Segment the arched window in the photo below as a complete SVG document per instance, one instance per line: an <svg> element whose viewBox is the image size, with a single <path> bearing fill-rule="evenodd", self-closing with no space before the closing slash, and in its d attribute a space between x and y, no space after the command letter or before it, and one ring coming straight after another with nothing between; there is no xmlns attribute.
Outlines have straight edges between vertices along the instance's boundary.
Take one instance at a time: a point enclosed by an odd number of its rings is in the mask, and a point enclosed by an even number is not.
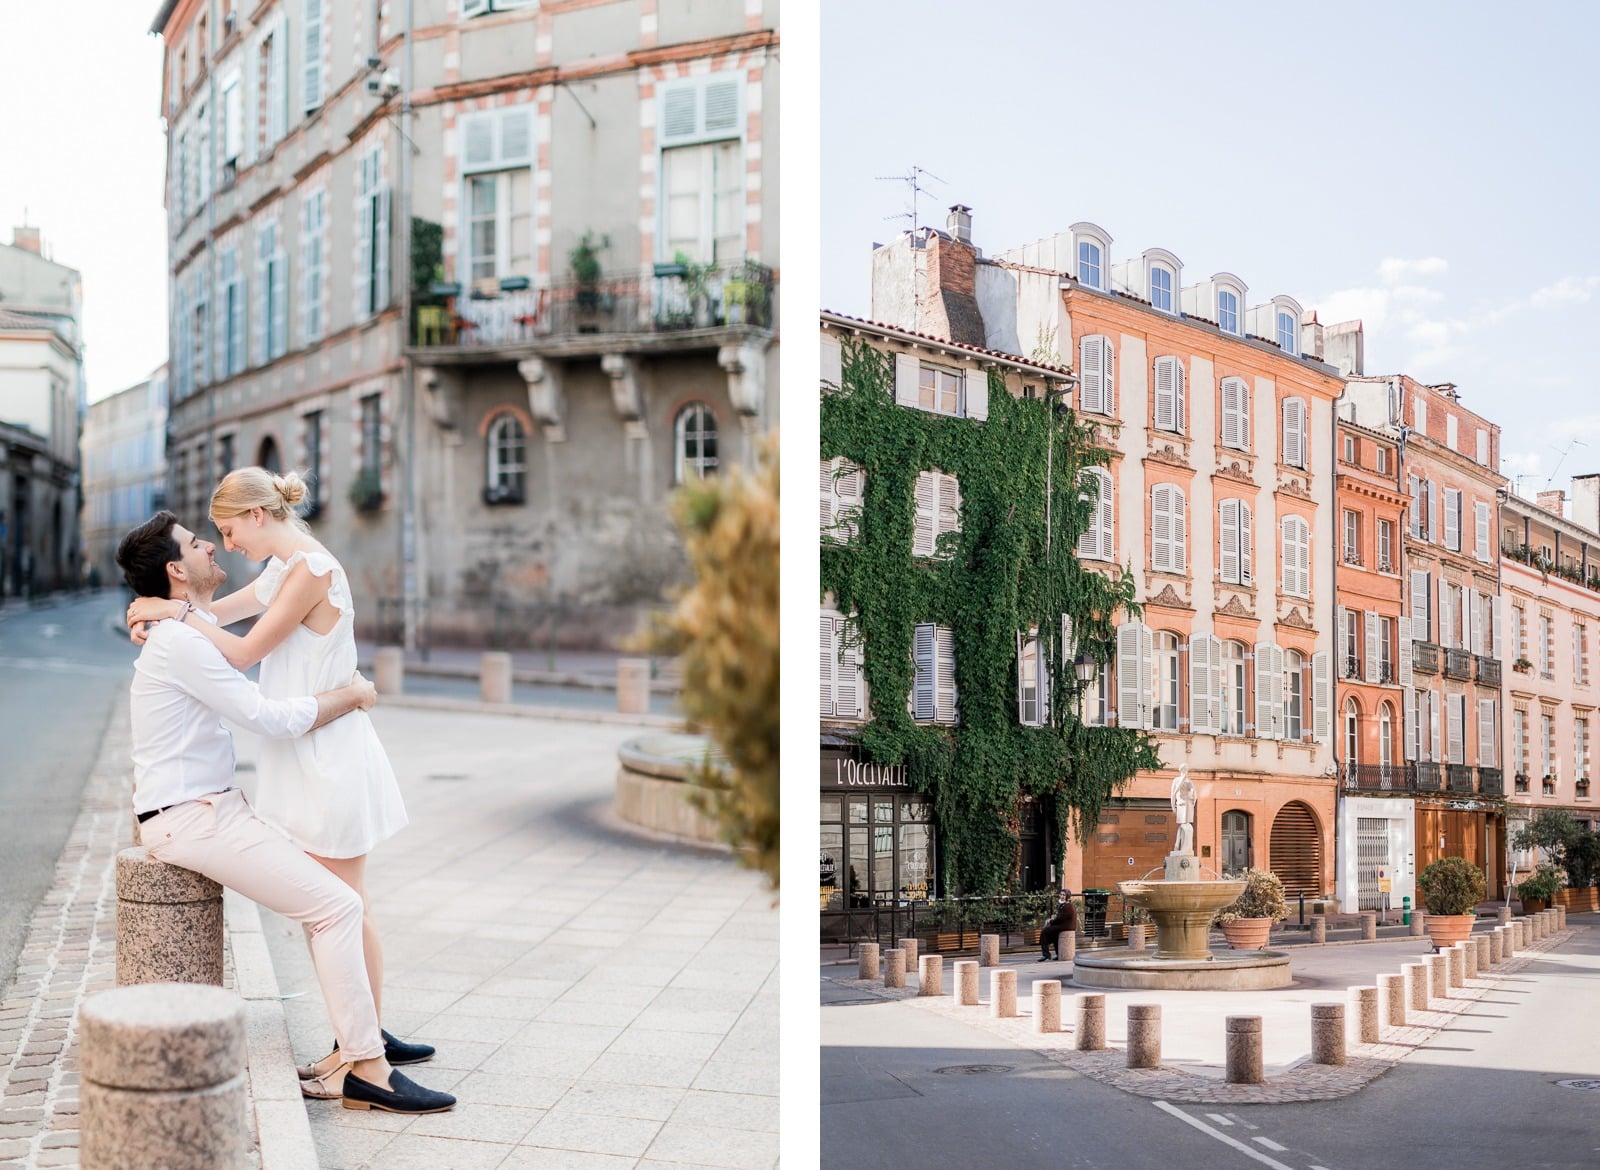
<svg viewBox="0 0 1600 1170"><path fill-rule="evenodd" d="M515 414L507 412L500 415L490 424L486 436L486 483L484 493L485 502L490 504L521 503L525 501L526 453L526 432L521 421Z"/></svg>
<svg viewBox="0 0 1600 1170"><path fill-rule="evenodd" d="M718 441L716 417L705 403L693 402L682 408L675 418L675 482L682 483L693 477L700 477L715 474L718 466Z"/></svg>
<svg viewBox="0 0 1600 1170"><path fill-rule="evenodd" d="M258 466L275 475L282 473L282 465L275 439L270 435L263 438L259 446L256 461Z"/></svg>
<svg viewBox="0 0 1600 1170"><path fill-rule="evenodd" d="M1345 709L1344 746L1346 776L1353 781L1356 775L1355 770L1359 762L1360 748L1360 712L1356 699L1350 698Z"/></svg>

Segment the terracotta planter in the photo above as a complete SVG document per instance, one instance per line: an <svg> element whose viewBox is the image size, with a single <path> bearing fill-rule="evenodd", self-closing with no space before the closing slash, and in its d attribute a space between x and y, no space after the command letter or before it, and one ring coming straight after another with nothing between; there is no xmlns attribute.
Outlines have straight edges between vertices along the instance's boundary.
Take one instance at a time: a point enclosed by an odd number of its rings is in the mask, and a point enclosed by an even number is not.
<svg viewBox="0 0 1600 1170"><path fill-rule="evenodd" d="M1260 950L1266 947L1274 920L1270 918L1240 918L1221 925L1220 928L1231 948L1235 950Z"/></svg>
<svg viewBox="0 0 1600 1170"><path fill-rule="evenodd" d="M1534 897L1520 898L1522 912L1529 915L1541 912L1549 908L1550 904L1548 900Z"/></svg>
<svg viewBox="0 0 1600 1170"><path fill-rule="evenodd" d="M1437 949L1441 950L1456 943L1466 940L1471 934L1477 917L1471 914L1457 915L1438 915L1430 913L1426 915L1425 926L1429 937Z"/></svg>

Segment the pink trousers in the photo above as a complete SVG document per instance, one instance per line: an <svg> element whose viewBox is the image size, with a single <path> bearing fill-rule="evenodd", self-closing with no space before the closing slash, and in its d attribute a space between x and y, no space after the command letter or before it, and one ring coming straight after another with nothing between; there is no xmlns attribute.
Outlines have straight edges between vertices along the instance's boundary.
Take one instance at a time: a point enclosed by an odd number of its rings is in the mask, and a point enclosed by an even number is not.
<svg viewBox="0 0 1600 1170"><path fill-rule="evenodd" d="M363 907L359 894L254 814L241 791L235 789L179 804L141 824L141 836L151 855L160 861L196 871L278 913L301 923L309 938L313 961L332 1024L346 1062L381 1057L384 1047L365 965L362 934Z"/></svg>

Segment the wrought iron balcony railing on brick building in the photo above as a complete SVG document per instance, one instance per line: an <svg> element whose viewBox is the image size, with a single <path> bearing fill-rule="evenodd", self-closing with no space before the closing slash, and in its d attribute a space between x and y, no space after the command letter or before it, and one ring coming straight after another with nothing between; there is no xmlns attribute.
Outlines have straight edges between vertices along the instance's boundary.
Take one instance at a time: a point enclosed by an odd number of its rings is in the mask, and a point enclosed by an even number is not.
<svg viewBox="0 0 1600 1170"><path fill-rule="evenodd" d="M1448 790L1452 792L1465 792L1469 793L1475 791L1474 776L1474 768L1468 765L1458 764L1447 764L1446 771Z"/></svg>
<svg viewBox="0 0 1600 1170"><path fill-rule="evenodd" d="M1481 656L1476 656L1477 681L1482 685L1496 687L1500 686L1502 682L1502 666L1500 660Z"/></svg>
<svg viewBox="0 0 1600 1170"><path fill-rule="evenodd" d="M1445 652L1444 674L1445 678L1467 681L1472 678L1473 657L1469 651L1455 648L1448 648Z"/></svg>
<svg viewBox="0 0 1600 1170"><path fill-rule="evenodd" d="M1483 795L1504 796L1504 774L1500 768L1490 767L1479 767L1478 772L1478 790Z"/></svg>
<svg viewBox="0 0 1600 1170"><path fill-rule="evenodd" d="M1412 649L1414 670L1418 673L1431 675L1437 673L1439 669L1439 647L1435 644L1427 642L1414 642Z"/></svg>

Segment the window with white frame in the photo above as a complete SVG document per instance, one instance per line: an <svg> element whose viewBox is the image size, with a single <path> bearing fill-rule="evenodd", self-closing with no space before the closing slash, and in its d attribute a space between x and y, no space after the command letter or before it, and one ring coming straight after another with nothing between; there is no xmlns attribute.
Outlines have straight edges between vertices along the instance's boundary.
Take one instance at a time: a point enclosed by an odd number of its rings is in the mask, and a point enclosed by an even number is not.
<svg viewBox="0 0 1600 1170"><path fill-rule="evenodd" d="M225 173L230 174L236 172L243 151L244 139L244 125L243 92L239 73L235 70L223 78L220 84L220 103L222 114L222 157Z"/></svg>
<svg viewBox="0 0 1600 1170"><path fill-rule="evenodd" d="M1345 463L1357 464L1357 444L1354 436L1346 434L1341 437L1341 458Z"/></svg>
<svg viewBox="0 0 1600 1170"><path fill-rule="evenodd" d="M745 189L742 97L745 81L742 75L714 74L658 84L658 126L661 229L658 260L673 260L680 252L693 262L723 266L743 260L745 253Z"/></svg>
<svg viewBox="0 0 1600 1170"><path fill-rule="evenodd" d="M461 203L465 219L462 266L469 284L486 292L497 293L500 278L533 276L533 165L534 161L533 108L528 104L461 115L460 123L463 188Z"/></svg>
<svg viewBox="0 0 1600 1170"><path fill-rule="evenodd" d="M287 133L289 85L286 18L281 11L262 35L256 49L256 81L255 92L263 106L257 128L252 133L259 132L257 154L264 157Z"/></svg>
<svg viewBox="0 0 1600 1170"><path fill-rule="evenodd" d="M920 365L918 373L918 404L920 408L935 413L957 416L963 415L964 389L964 374L959 370L925 364Z"/></svg>
<svg viewBox="0 0 1600 1170"><path fill-rule="evenodd" d="M1115 356L1113 344L1108 336L1089 335L1081 338L1079 345L1079 408L1081 412L1104 415L1115 414Z"/></svg>
<svg viewBox="0 0 1600 1170"><path fill-rule="evenodd" d="M953 631L951 627L929 624L919 624L914 627L913 647L914 675L910 702L912 717L918 722L953 725L957 722L957 694L955 676Z"/></svg>
<svg viewBox="0 0 1600 1170"><path fill-rule="evenodd" d="M1102 274L1103 258L1102 249L1098 243L1088 240L1079 240L1077 247L1077 278L1080 283L1090 288L1103 290Z"/></svg>
<svg viewBox="0 0 1600 1170"><path fill-rule="evenodd" d="M1284 352L1292 356L1298 356L1298 322L1292 314L1279 311L1276 316L1277 343Z"/></svg>
<svg viewBox="0 0 1600 1170"><path fill-rule="evenodd" d="M1176 634L1164 631L1154 634L1152 666L1150 674L1151 690L1148 710L1150 714L1149 727L1154 730L1178 731L1180 688L1180 669L1179 640Z"/></svg>
<svg viewBox="0 0 1600 1170"><path fill-rule="evenodd" d="M1222 416L1222 446L1238 450L1250 450L1250 395L1247 383L1243 379L1231 377L1223 379L1221 386Z"/></svg>
<svg viewBox="0 0 1600 1170"><path fill-rule="evenodd" d="M219 340L219 367L223 377L230 377L243 371L245 364L246 310L244 277L240 267L237 247L226 247L219 251L219 283L223 310L218 322L221 333Z"/></svg>
<svg viewBox="0 0 1600 1170"><path fill-rule="evenodd" d="M915 488L915 511L912 556L919 557L949 556L954 542L945 542L942 547L940 538L949 533L959 533L961 501L957 477L934 470L919 473Z"/></svg>
<svg viewBox="0 0 1600 1170"><path fill-rule="evenodd" d="M1574 622L1572 630L1573 639L1574 681L1580 685L1587 685L1589 680L1588 667L1588 652L1587 625L1582 622Z"/></svg>
<svg viewBox="0 0 1600 1170"><path fill-rule="evenodd" d="M864 646L858 624L837 611L824 609L820 616L820 700L820 714L822 718L861 720L866 716L866 683L864 673Z"/></svg>
<svg viewBox="0 0 1600 1170"><path fill-rule="evenodd" d="M1355 698L1351 697L1347 701L1345 712L1344 762L1348 769L1352 769L1359 764L1360 744L1360 710Z"/></svg>
<svg viewBox="0 0 1600 1170"><path fill-rule="evenodd" d="M323 58L323 0L304 0L302 28L302 111L309 113L322 107L325 95L325 74Z"/></svg>
<svg viewBox="0 0 1600 1170"><path fill-rule="evenodd" d="M1415 432L1426 435L1427 431L1427 402L1419 396L1414 401L1413 407L1414 417L1414 428Z"/></svg>
<svg viewBox="0 0 1600 1170"><path fill-rule="evenodd" d="M1218 325L1222 332L1235 336L1240 336L1239 298L1233 291L1226 289L1219 289L1217 296Z"/></svg>
<svg viewBox="0 0 1600 1170"><path fill-rule="evenodd" d="M1575 716L1574 721L1574 772L1576 778L1587 781L1591 774L1589 755L1589 719L1585 716Z"/></svg>
<svg viewBox="0 0 1600 1170"><path fill-rule="evenodd" d="M268 363L283 355L287 348L287 310L288 262L282 246L277 222L271 222L259 229L257 236L256 276L257 306L255 325L255 349L260 364Z"/></svg>
<svg viewBox="0 0 1600 1170"><path fill-rule="evenodd" d="M1477 757L1480 767L1494 768L1499 766L1498 747L1498 703L1493 699L1479 699L1478 707Z"/></svg>
<svg viewBox="0 0 1600 1170"><path fill-rule="evenodd" d="M1515 775L1527 776L1527 744L1528 740L1527 713L1524 708L1518 707L1513 710L1512 749Z"/></svg>
<svg viewBox="0 0 1600 1170"><path fill-rule="evenodd" d="M1299 597L1310 597L1309 525L1302 517L1288 516L1282 522L1282 561L1281 588L1284 593Z"/></svg>
<svg viewBox="0 0 1600 1170"><path fill-rule="evenodd" d="M1375 470L1380 473L1387 473L1389 460L1388 461L1389 449L1379 443L1375 450Z"/></svg>
<svg viewBox="0 0 1600 1170"><path fill-rule="evenodd" d="M527 456L527 432L521 420L512 412L506 410L493 420L487 429L485 442L486 468L485 501L489 503L522 503L525 499Z"/></svg>
<svg viewBox="0 0 1600 1170"><path fill-rule="evenodd" d="M1081 721L1086 726L1106 726L1109 717L1111 683L1109 671L1103 666L1097 666L1091 680L1085 688L1081 698Z"/></svg>
<svg viewBox="0 0 1600 1170"><path fill-rule="evenodd" d="M1283 691L1283 738L1292 741L1299 741L1305 738L1304 704L1304 689L1305 659L1299 651L1289 650L1284 652Z"/></svg>
<svg viewBox="0 0 1600 1170"><path fill-rule="evenodd" d="M1554 647L1553 620L1549 614L1542 614L1539 620L1538 635L1538 664L1541 675L1545 680L1553 678Z"/></svg>
<svg viewBox="0 0 1600 1170"><path fill-rule="evenodd" d="M716 473L718 465L718 430L716 417L709 406L702 402L691 402L679 410L674 420L675 452L674 482L680 484Z"/></svg>
<svg viewBox="0 0 1600 1170"><path fill-rule="evenodd" d="M1379 705L1379 763L1386 775L1393 762L1394 757L1393 742L1393 721L1392 708L1389 702L1386 700Z"/></svg>
<svg viewBox="0 0 1600 1170"><path fill-rule="evenodd" d="M1282 462L1288 466L1304 469L1308 467L1306 432L1307 425L1305 400L1300 398L1288 398L1282 402L1282 438L1280 452Z"/></svg>
<svg viewBox="0 0 1600 1170"><path fill-rule="evenodd" d="M1444 546L1453 551L1461 551L1463 494L1459 489L1445 488L1444 493L1444 514L1443 518Z"/></svg>
<svg viewBox="0 0 1600 1170"><path fill-rule="evenodd" d="M1150 299L1153 307L1161 311L1170 313L1174 311L1174 279L1172 271L1160 265L1152 265L1150 269Z"/></svg>
<svg viewBox="0 0 1600 1170"><path fill-rule="evenodd" d="M1251 509L1245 501L1237 499L1224 499L1219 504L1219 572L1222 582L1240 585L1249 585L1253 582L1252 563L1252 520Z"/></svg>
<svg viewBox="0 0 1600 1170"><path fill-rule="evenodd" d="M300 243L301 265L301 299L300 308L301 336L304 343L309 344L321 339L325 330L324 302L326 199L325 191L319 188L306 194L303 201Z"/></svg>
<svg viewBox="0 0 1600 1170"><path fill-rule="evenodd" d="M1017 633L1018 679L1018 717L1021 725L1037 727L1049 723L1050 675L1047 649L1039 636L1038 627L1031 627L1027 634Z"/></svg>
<svg viewBox="0 0 1600 1170"><path fill-rule="evenodd" d="M390 192L383 175L383 154L381 145L372 148L359 158L359 193L358 256L356 279L358 314L364 318L376 314L388 305L390 293Z"/></svg>
<svg viewBox="0 0 1600 1170"><path fill-rule="evenodd" d="M1155 571L1179 574L1186 572L1186 503L1184 491L1174 484L1158 484L1151 491L1151 568Z"/></svg>
<svg viewBox="0 0 1600 1170"><path fill-rule="evenodd" d="M1378 519L1376 526L1377 552L1377 567L1380 572L1394 572L1393 541L1393 523L1386 519Z"/></svg>
<svg viewBox="0 0 1600 1170"><path fill-rule="evenodd" d="M1078 540L1078 557L1106 561L1115 560L1114 525L1114 501L1111 475L1101 467L1081 469L1078 478L1080 489L1080 501L1087 501L1087 525Z"/></svg>
<svg viewBox="0 0 1600 1170"><path fill-rule="evenodd" d="M1474 501L1475 532L1475 557L1481 562L1488 562L1491 558L1492 522L1490 504L1480 501Z"/></svg>
<svg viewBox="0 0 1600 1170"><path fill-rule="evenodd" d="M1222 644L1220 659L1221 667L1221 733L1228 735L1244 735L1246 728L1247 695L1246 652L1245 644L1235 641L1227 641Z"/></svg>
<svg viewBox="0 0 1600 1170"><path fill-rule="evenodd" d="M1340 608L1341 628L1340 662L1342 669L1342 676L1346 678L1358 678L1361 674L1361 628L1362 612L1358 610Z"/></svg>
<svg viewBox="0 0 1600 1170"><path fill-rule="evenodd" d="M1541 776L1551 777L1556 771L1554 717L1549 711L1541 712L1541 731L1542 767Z"/></svg>
<svg viewBox="0 0 1600 1170"><path fill-rule="evenodd" d="M1184 366L1179 358L1171 356L1157 358L1154 365L1154 426L1159 430L1182 433L1186 428L1185 375Z"/></svg>
<svg viewBox="0 0 1600 1170"><path fill-rule="evenodd" d="M1342 558L1345 564L1361 565L1360 548L1360 513L1348 509L1342 511L1343 527L1343 547Z"/></svg>
<svg viewBox="0 0 1600 1170"><path fill-rule="evenodd" d="M820 531L823 542L847 544L857 538L864 500L866 474L861 466L843 457L819 461Z"/></svg>

